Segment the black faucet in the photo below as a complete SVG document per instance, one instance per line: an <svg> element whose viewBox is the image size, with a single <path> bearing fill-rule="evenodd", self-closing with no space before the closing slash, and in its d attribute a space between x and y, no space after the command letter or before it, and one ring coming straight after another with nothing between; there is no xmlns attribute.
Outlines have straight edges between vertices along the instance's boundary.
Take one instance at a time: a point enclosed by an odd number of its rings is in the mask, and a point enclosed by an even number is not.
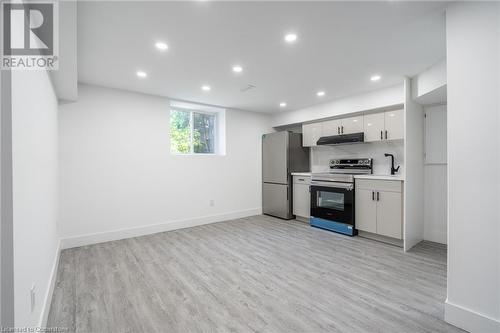
<svg viewBox="0 0 500 333"><path fill-rule="evenodd" d="M399 165L396 169L394 166L394 155L392 154L385 153L385 157L389 157L390 155L391 159L391 175L393 175L397 172L398 172L400 167Z"/></svg>

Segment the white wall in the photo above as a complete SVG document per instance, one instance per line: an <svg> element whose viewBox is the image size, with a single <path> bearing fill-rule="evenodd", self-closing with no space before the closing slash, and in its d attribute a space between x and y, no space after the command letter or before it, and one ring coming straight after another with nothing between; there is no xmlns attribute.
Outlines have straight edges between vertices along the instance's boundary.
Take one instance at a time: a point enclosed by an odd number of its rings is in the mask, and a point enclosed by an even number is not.
<svg viewBox="0 0 500 333"><path fill-rule="evenodd" d="M463 2L453 4L446 10L447 50L448 117L448 262L447 299L445 309L445 319L449 322L472 332L500 332L500 217L499 206L500 176L498 169L500 158L500 101L498 97L500 90L500 4L493 2Z"/></svg>
<svg viewBox="0 0 500 333"><path fill-rule="evenodd" d="M406 78L405 83L405 135L404 148L405 162L404 211L404 246L405 252L424 239L424 116L423 107L414 101L412 97L412 80Z"/></svg>
<svg viewBox="0 0 500 333"><path fill-rule="evenodd" d="M13 230L14 250L14 278L15 326L36 326L44 323L46 299L51 287L51 278L58 252L57 223L57 101L47 71L25 71L12 71L12 126L13 176L13 206L14 226ZM30 306L30 289L34 283L36 291L36 303L32 312Z"/></svg>
<svg viewBox="0 0 500 333"><path fill-rule="evenodd" d="M14 286L13 265L13 232L12 197L12 121L11 98L11 72L6 70L1 70L0 73L0 172L0 327L12 327L14 324L14 295L13 290Z"/></svg>
<svg viewBox="0 0 500 333"><path fill-rule="evenodd" d="M55 92L59 100L72 101L76 101L78 96L77 83L78 79L77 66L77 0L66 0L58 2L59 10L59 27L58 31L59 37L59 45L58 70L49 72L54 86Z"/></svg>
<svg viewBox="0 0 500 333"><path fill-rule="evenodd" d="M311 172L318 172L329 171L329 160L340 158L373 158L373 173L381 175L385 174L390 176L391 160L389 157L385 157L383 153L392 153L395 157L395 166L400 165L400 171L397 175L403 175L404 165L403 140L395 140L397 141L379 142L333 146L324 146L312 147L311 151Z"/></svg>
<svg viewBox="0 0 500 333"><path fill-rule="evenodd" d="M164 98L86 85L79 85L79 102L61 106L59 111L60 163L60 203L61 233L66 247L166 230L191 223L195 224L241 216L253 215L261 212L261 135L271 131L269 115L231 110L226 110L226 156L186 156L170 154L169 125L169 101ZM211 199L216 200L213 207L208 204Z"/></svg>
<svg viewBox="0 0 500 333"><path fill-rule="evenodd" d="M447 152L446 147L447 143L446 139L447 135L446 127L447 123L446 118L446 105L438 105L432 106L424 107L425 116L425 133L424 196L424 239L435 242L446 244L447 240Z"/></svg>
<svg viewBox="0 0 500 333"><path fill-rule="evenodd" d="M398 105L404 103L404 95L403 84L366 93L339 99L329 102L316 105L302 109L274 114L272 122L273 127L285 126L342 115L350 113L359 112Z"/></svg>
<svg viewBox="0 0 500 333"><path fill-rule="evenodd" d="M420 97L433 91L447 84L446 73L446 59L443 59L419 74L413 78L414 84L412 94L414 99Z"/></svg>

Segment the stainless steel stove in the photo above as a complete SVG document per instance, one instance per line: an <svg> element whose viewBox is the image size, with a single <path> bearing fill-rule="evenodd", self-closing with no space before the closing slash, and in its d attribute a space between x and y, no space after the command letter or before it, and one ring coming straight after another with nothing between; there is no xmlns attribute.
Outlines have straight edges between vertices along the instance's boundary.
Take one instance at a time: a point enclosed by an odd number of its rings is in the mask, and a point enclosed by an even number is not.
<svg viewBox="0 0 500 333"><path fill-rule="evenodd" d="M361 174L372 174L372 158L364 158L362 159L334 159L330 160L330 172L324 173L313 173L311 180L311 211L310 224L313 226L353 236L357 234L355 227L354 204L354 175Z"/></svg>
<svg viewBox="0 0 500 333"><path fill-rule="evenodd" d="M354 175L361 174L372 174L372 158L364 158L362 159L332 159L329 164L330 172L316 173L312 173L312 180L326 181L354 182Z"/></svg>

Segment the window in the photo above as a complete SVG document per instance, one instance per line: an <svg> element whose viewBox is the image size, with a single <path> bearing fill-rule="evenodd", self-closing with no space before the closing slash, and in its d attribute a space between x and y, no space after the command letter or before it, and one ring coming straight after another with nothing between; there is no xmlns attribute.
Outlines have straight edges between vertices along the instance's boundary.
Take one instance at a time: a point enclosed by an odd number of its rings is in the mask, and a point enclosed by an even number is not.
<svg viewBox="0 0 500 333"><path fill-rule="evenodd" d="M175 105L171 105L170 116L170 149L172 154L223 154L223 149L221 149L221 137L218 132L220 121L223 115L218 112L210 112L203 110L198 110L186 109Z"/></svg>

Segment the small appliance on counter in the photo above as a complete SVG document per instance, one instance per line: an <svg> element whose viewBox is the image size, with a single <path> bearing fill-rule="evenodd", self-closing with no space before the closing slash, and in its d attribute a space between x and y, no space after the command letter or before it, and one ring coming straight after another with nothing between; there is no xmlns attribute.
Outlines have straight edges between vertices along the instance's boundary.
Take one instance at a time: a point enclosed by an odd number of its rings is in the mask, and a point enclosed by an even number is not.
<svg viewBox="0 0 500 333"><path fill-rule="evenodd" d="M372 174L373 166L373 162L371 158L365 158L361 159L334 159L330 160L330 173L312 173L311 184L311 208L310 225L316 227L352 236L357 234L355 227L355 210L354 175L361 174Z"/></svg>
<svg viewBox="0 0 500 333"><path fill-rule="evenodd" d="M274 133L266 134L262 135L262 174L263 178L262 191L262 199L263 213L269 215L285 219L290 219L294 217L292 210L292 172L303 172L309 170L310 149L302 146L302 134L283 131Z"/></svg>

